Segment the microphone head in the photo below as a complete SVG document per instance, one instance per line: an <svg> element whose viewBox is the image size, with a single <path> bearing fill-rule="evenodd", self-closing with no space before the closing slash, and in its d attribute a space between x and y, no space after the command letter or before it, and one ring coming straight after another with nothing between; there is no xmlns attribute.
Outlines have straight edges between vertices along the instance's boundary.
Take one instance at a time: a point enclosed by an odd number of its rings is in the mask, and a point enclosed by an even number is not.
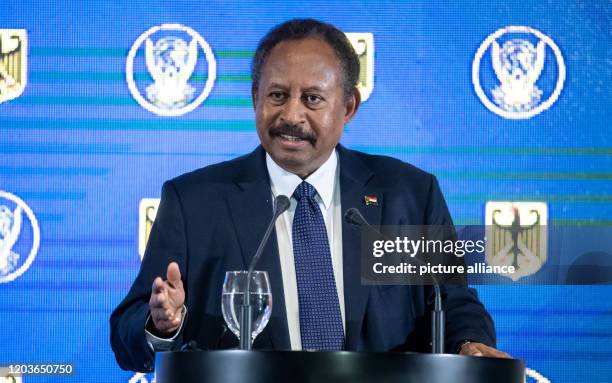
<svg viewBox="0 0 612 383"><path fill-rule="evenodd" d="M345 211L344 218L345 222L358 226L361 226L365 224L367 225L367 222L358 209L354 208L350 208Z"/></svg>
<svg viewBox="0 0 612 383"><path fill-rule="evenodd" d="M284 195L280 195L275 198L274 203L274 214L275 216L279 216L288 209L290 205L290 201L288 197Z"/></svg>

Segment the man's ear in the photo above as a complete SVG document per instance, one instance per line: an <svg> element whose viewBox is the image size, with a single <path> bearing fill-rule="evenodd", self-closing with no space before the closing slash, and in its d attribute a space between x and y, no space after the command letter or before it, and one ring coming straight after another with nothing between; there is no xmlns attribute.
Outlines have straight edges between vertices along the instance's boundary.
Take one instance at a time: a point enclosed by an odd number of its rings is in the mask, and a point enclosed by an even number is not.
<svg viewBox="0 0 612 383"><path fill-rule="evenodd" d="M354 116L359 108L361 101L361 95L357 87L354 87L352 95L348 99L345 104L345 115L344 124L346 125Z"/></svg>

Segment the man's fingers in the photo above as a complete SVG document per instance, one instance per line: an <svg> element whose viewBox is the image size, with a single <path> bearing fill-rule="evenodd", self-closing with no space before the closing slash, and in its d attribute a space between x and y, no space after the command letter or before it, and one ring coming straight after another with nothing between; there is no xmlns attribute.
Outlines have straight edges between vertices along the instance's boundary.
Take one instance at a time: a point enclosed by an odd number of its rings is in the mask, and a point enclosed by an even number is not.
<svg viewBox="0 0 612 383"><path fill-rule="evenodd" d="M154 318L153 322L156 330L161 331L159 332L165 333L174 331L179 327L180 323L173 320L159 319L155 320Z"/></svg>
<svg viewBox="0 0 612 383"><path fill-rule="evenodd" d="M508 353L496 350L496 357L501 358L503 358L512 359L512 355L511 357Z"/></svg>
<svg viewBox="0 0 612 383"><path fill-rule="evenodd" d="M178 287L179 285L182 287L181 275L179 267L177 263L176 262L172 262L168 265L167 274L167 280L170 284L170 285L174 287Z"/></svg>
<svg viewBox="0 0 612 383"><path fill-rule="evenodd" d="M476 356L492 357L501 358L513 358L508 354L506 353L480 343L472 342L474 343L468 343L463 346L460 353L463 355Z"/></svg>
<svg viewBox="0 0 612 383"><path fill-rule="evenodd" d="M486 351L482 348L480 343L470 343L465 346L467 349L467 355L476 356L486 356Z"/></svg>
<svg viewBox="0 0 612 383"><path fill-rule="evenodd" d="M155 294L158 294L162 293L165 286L165 284L161 277L157 277L153 282L152 288L152 292Z"/></svg>
<svg viewBox="0 0 612 383"><path fill-rule="evenodd" d="M154 325L157 330L163 332L171 332L176 330L179 326L181 322L181 310L174 312L169 309L158 308L151 310L150 314Z"/></svg>
<svg viewBox="0 0 612 383"><path fill-rule="evenodd" d="M168 297L172 305L176 308L180 308L184 303L185 295L183 285L179 268L177 262L171 262L168 267L167 274Z"/></svg>
<svg viewBox="0 0 612 383"><path fill-rule="evenodd" d="M163 306L162 305L168 301L167 294L168 294L167 290L167 286L165 282L158 276L153 282L152 291L149 303L150 308Z"/></svg>
<svg viewBox="0 0 612 383"><path fill-rule="evenodd" d="M151 312L151 315L156 321L161 322L175 322L178 317L180 320L180 312L176 313L171 312L170 310L156 309Z"/></svg>
<svg viewBox="0 0 612 383"><path fill-rule="evenodd" d="M489 347L485 345L481 345L480 349L484 356L500 358L507 358L511 359L512 357L508 354L491 347Z"/></svg>
<svg viewBox="0 0 612 383"><path fill-rule="evenodd" d="M149 302L149 306L150 312L152 316L156 320L172 320L176 317L181 315L182 309L182 305L176 308L168 298L169 297L159 294L153 294Z"/></svg>
<svg viewBox="0 0 612 383"><path fill-rule="evenodd" d="M166 333L174 331L180 326L181 320L182 307L184 303L185 296L179 268L177 262L172 262L168 265L166 282L160 277L154 278L151 296L149 302L149 306L151 318L156 329L162 333Z"/></svg>
<svg viewBox="0 0 612 383"><path fill-rule="evenodd" d="M166 294L165 293L162 293L158 294L152 294L149 304L150 308L159 308L166 309L168 305L168 299Z"/></svg>

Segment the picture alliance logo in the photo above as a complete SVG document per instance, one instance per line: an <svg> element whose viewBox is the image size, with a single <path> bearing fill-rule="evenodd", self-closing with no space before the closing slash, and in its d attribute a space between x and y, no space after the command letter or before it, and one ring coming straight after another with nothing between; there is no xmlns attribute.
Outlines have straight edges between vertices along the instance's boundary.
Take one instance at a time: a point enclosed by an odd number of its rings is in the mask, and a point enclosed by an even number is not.
<svg viewBox="0 0 612 383"><path fill-rule="evenodd" d="M200 105L209 95L213 87L216 77L216 63L214 55L208 43L194 29L178 24L165 24L148 29L138 38L129 51L126 64L126 78L130 92L137 102L145 109L160 116L180 116L192 111Z"/></svg>
<svg viewBox="0 0 612 383"><path fill-rule="evenodd" d="M16 195L0 190L0 283L6 283L14 280L28 270L35 258L39 248L40 242L40 231L38 222L33 212L27 204Z"/></svg>

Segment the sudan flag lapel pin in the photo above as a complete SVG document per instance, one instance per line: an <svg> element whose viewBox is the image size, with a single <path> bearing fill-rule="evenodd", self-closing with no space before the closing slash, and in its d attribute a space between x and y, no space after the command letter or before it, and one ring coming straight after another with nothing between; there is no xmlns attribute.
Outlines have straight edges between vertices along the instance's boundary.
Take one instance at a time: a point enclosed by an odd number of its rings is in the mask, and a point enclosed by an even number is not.
<svg viewBox="0 0 612 383"><path fill-rule="evenodd" d="M364 204L367 206L378 206L378 198L375 196L370 196L366 195L365 197L364 195Z"/></svg>

